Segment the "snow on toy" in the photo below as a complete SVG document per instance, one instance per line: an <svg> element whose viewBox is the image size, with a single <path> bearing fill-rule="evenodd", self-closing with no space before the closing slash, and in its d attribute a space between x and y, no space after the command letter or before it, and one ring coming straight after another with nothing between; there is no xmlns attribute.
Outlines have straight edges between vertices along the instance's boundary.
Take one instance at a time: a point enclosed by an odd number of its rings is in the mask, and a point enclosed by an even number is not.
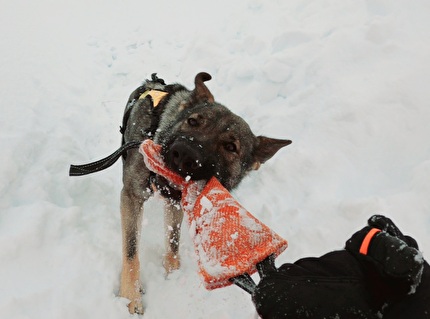
<svg viewBox="0 0 430 319"><path fill-rule="evenodd" d="M237 278L245 276L245 283L253 280L248 276L257 270L256 265L271 258L273 264L273 259L287 248L287 241L279 236L268 227L253 216L235 200L226 188L213 176L208 182L202 181L194 181L186 179L171 171L166 167L160 154L161 146L148 139L141 144L140 151L143 155L146 164L149 169L167 179L182 191L182 208L186 214L191 236L198 259L199 271L208 290L223 287L235 283L246 290L243 286L237 283Z"/></svg>

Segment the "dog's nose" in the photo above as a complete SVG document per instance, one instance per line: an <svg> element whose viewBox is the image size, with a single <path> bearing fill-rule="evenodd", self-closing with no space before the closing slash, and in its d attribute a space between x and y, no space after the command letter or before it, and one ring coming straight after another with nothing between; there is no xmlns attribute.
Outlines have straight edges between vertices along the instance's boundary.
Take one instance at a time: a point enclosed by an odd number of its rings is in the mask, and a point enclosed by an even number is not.
<svg viewBox="0 0 430 319"><path fill-rule="evenodd" d="M184 176L188 176L193 177L202 167L202 161L203 157L193 146L189 145L185 142L175 142L170 148L169 152L169 156L168 162L170 162L171 168L179 173Z"/></svg>

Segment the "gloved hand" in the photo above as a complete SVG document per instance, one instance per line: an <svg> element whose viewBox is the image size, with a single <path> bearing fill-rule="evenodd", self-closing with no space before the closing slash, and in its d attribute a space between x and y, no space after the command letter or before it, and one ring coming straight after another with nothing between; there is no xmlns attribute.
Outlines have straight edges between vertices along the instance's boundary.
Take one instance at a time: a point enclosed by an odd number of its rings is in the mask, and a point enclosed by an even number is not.
<svg viewBox="0 0 430 319"><path fill-rule="evenodd" d="M372 215L368 220L368 225L372 227L377 228L381 230L386 232L392 236L396 237L404 241L409 247L413 247L414 248L419 249L418 245L416 241L416 240L409 236L405 236L392 221L391 219L382 215Z"/></svg>
<svg viewBox="0 0 430 319"><path fill-rule="evenodd" d="M424 261L422 254L418 250L416 241L410 237L404 236L396 226L390 219L380 215L374 215L368 221L368 225L356 233L346 242L345 249L358 258L358 260L367 265L371 264L377 269L381 276L389 280L394 280L405 287L407 293L413 293L420 282L423 269Z"/></svg>

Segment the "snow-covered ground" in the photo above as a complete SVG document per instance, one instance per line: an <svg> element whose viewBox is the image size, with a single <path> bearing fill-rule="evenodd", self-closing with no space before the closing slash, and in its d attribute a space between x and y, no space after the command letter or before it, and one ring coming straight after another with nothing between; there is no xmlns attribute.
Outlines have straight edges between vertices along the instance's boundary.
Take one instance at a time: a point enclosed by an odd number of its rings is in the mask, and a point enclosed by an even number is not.
<svg viewBox="0 0 430 319"><path fill-rule="evenodd" d="M168 82L181 82L192 88L196 72L207 71L214 77L208 84L216 99L246 119L256 134L292 139L294 143L281 151L258 171L245 179L234 195L252 213L289 241L289 247L277 260L278 264L344 247L344 241L374 213L386 213L406 232L416 237L425 256L430 256L430 61L430 1L353 0L271 1L256 0L180 1L105 0L83 1L18 1L2 1L0 8L0 96L1 100L0 133L0 317L14 319L129 318L125 300L117 297L121 259L119 196L121 185L121 163L105 171L81 178L68 178L68 166L98 159L111 153L120 143L119 127L128 94L154 71ZM146 318L257 318L249 296L236 286L206 292L199 278L193 249L184 224L181 248L183 267L166 280L161 265L163 250L162 209L159 200L153 199L147 205L143 221L142 256L142 278L145 288Z"/></svg>

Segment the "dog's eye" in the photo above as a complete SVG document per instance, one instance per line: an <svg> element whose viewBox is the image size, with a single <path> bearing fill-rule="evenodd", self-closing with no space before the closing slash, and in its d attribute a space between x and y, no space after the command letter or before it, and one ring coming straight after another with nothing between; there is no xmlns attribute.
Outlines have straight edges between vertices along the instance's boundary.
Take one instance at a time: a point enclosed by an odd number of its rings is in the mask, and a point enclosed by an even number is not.
<svg viewBox="0 0 430 319"><path fill-rule="evenodd" d="M226 149L229 152L236 152L237 150L236 144L235 144L231 142L229 143L224 144L225 151Z"/></svg>
<svg viewBox="0 0 430 319"><path fill-rule="evenodd" d="M194 127L198 126L198 120L192 117L188 118L187 122L189 126Z"/></svg>

